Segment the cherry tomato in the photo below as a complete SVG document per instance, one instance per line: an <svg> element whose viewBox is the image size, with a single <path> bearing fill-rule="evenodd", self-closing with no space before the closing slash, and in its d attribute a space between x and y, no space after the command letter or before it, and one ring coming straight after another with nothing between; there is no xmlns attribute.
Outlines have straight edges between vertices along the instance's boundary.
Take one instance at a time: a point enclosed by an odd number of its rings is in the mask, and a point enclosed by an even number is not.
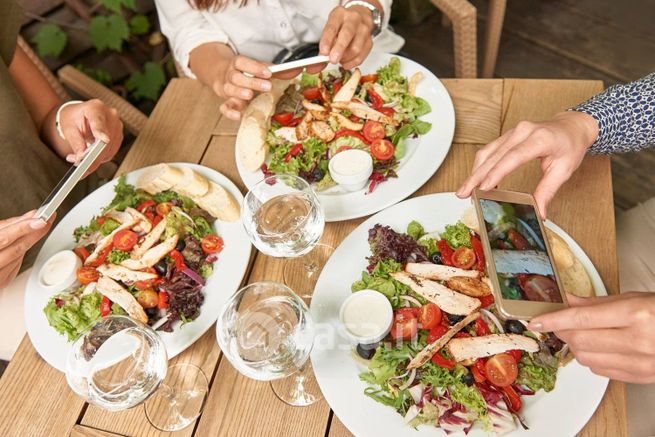
<svg viewBox="0 0 655 437"><path fill-rule="evenodd" d="M522 357L522 351L520 350L511 350L506 353L513 357L516 363L518 364L520 361Z"/></svg>
<svg viewBox="0 0 655 437"><path fill-rule="evenodd" d="M102 317L105 317L111 313L112 309L111 310L112 303L108 297L107 296L103 296L100 306L100 313Z"/></svg>
<svg viewBox="0 0 655 437"><path fill-rule="evenodd" d="M370 87L367 91L368 96L371 102L371 106L373 109L377 109L382 108L384 103L384 99L372 88L374 87Z"/></svg>
<svg viewBox="0 0 655 437"><path fill-rule="evenodd" d="M160 309L167 309L169 306L169 297L168 292L164 291L160 291L158 295L158 302L157 307Z"/></svg>
<svg viewBox="0 0 655 437"><path fill-rule="evenodd" d="M385 139L377 139L371 143L370 150L372 156L376 159L380 161L385 161L393 158L395 152L395 148L393 144L389 141Z"/></svg>
<svg viewBox="0 0 655 437"><path fill-rule="evenodd" d="M516 392L512 386L507 386L505 387L501 387L501 390L504 392L507 405L510 411L517 413L520 411L522 404L520 397L520 395Z"/></svg>
<svg viewBox="0 0 655 437"><path fill-rule="evenodd" d="M363 134L369 142L373 142L376 140L383 139L386 135L384 126L380 123L376 121L371 120L367 120L364 125L363 130Z"/></svg>
<svg viewBox="0 0 655 437"><path fill-rule="evenodd" d="M525 250L530 248L530 245L526 239L519 232L512 228L507 233L508 238L516 250Z"/></svg>
<svg viewBox="0 0 655 437"><path fill-rule="evenodd" d="M112 240L113 245L118 249L124 251L130 251L136 244L138 240L138 235L134 231L127 229L123 229L115 234Z"/></svg>
<svg viewBox="0 0 655 437"><path fill-rule="evenodd" d="M466 332L462 331L458 332L454 335L454 338L467 338L472 336Z"/></svg>
<svg viewBox="0 0 655 437"><path fill-rule="evenodd" d="M143 308L147 309L157 307L159 302L159 298L158 293L151 289L146 289L138 292L136 296L137 301Z"/></svg>
<svg viewBox="0 0 655 437"><path fill-rule="evenodd" d="M475 264L476 258L474 251L472 249L465 247L460 247L454 251L451 259L454 266L462 269L467 270L471 268Z"/></svg>
<svg viewBox="0 0 655 437"><path fill-rule="evenodd" d="M291 147L285 156L284 160L285 162L289 162L292 157L296 157L297 156L302 152L303 148L303 147L302 143L297 143Z"/></svg>
<svg viewBox="0 0 655 437"><path fill-rule="evenodd" d="M421 311L421 308L415 307L405 307L399 309L394 312L397 314L402 314L410 316L418 319Z"/></svg>
<svg viewBox="0 0 655 437"><path fill-rule="evenodd" d="M287 125L289 127L294 127L298 125L302 120L303 117L295 117L297 118L293 118Z"/></svg>
<svg viewBox="0 0 655 437"><path fill-rule="evenodd" d="M440 352L436 352L432 357L431 360L433 363L441 367L443 367L449 370L450 370L454 369L455 365L456 364L454 360L447 358L443 357Z"/></svg>
<svg viewBox="0 0 655 437"><path fill-rule="evenodd" d="M86 247L82 246L78 247L77 247L73 250L75 254L79 257L82 262L84 263L89 256L90 254Z"/></svg>
<svg viewBox="0 0 655 437"><path fill-rule="evenodd" d="M363 75L360 79L360 83L375 82L378 80L378 74L372 73L374 74Z"/></svg>
<svg viewBox="0 0 655 437"><path fill-rule="evenodd" d="M431 329L439 325L441 321L442 316L442 312L440 308L435 304L430 302L425 305L420 309L419 320L422 326L422 329Z"/></svg>
<svg viewBox="0 0 655 437"><path fill-rule="evenodd" d="M310 100L319 100L321 99L321 95L320 91L318 87L311 87L304 89L302 92L305 99Z"/></svg>
<svg viewBox="0 0 655 437"><path fill-rule="evenodd" d="M449 245L447 241L442 239L437 242L437 245L442 257L442 261L445 265L450 266L454 266L452 258L454 251Z"/></svg>
<svg viewBox="0 0 655 437"><path fill-rule="evenodd" d="M343 85L343 81L340 79L336 81L335 81L332 88L332 92L333 96L337 94L339 92Z"/></svg>
<svg viewBox="0 0 655 437"><path fill-rule="evenodd" d="M87 285L93 282L97 282L99 278L99 273L95 267L87 266L83 266L78 269L76 274L79 281L82 285Z"/></svg>
<svg viewBox="0 0 655 437"><path fill-rule="evenodd" d="M486 379L486 378L484 374L480 369L478 365L477 367L475 364L469 368L473 376L475 381L478 383L483 383Z"/></svg>
<svg viewBox="0 0 655 437"><path fill-rule="evenodd" d="M138 205L136 209L140 212L142 212L142 213L147 209L153 206L155 206L155 204L154 200L147 200Z"/></svg>
<svg viewBox="0 0 655 437"><path fill-rule="evenodd" d="M185 261L183 255L177 250L175 249L170 252L169 251L169 255L173 260L175 264L176 270L180 271L186 268L186 266Z"/></svg>
<svg viewBox="0 0 655 437"><path fill-rule="evenodd" d="M479 318L475 320L474 328L477 336L483 336L491 334L491 332L487 324L483 319Z"/></svg>
<svg viewBox="0 0 655 437"><path fill-rule="evenodd" d="M272 117L273 121L274 121L283 126L287 126L289 122L293 119L293 113L291 112L282 112L280 113L274 114Z"/></svg>
<svg viewBox="0 0 655 437"><path fill-rule="evenodd" d="M518 367L514 358L510 355L506 353L501 353L494 356L487 361L485 365L485 374L488 380L493 384L499 387L506 387L511 385L516 379L518 375Z"/></svg>
<svg viewBox="0 0 655 437"><path fill-rule="evenodd" d="M518 280L521 288L528 299L532 301L555 302L561 302L561 298L557 284L554 280L546 276L534 274L536 275L519 275Z"/></svg>
<svg viewBox="0 0 655 437"><path fill-rule="evenodd" d="M88 263L89 266L94 267L98 267L103 264L106 260L107 256L108 256L112 249L112 245L110 244L102 251L99 254L95 261Z"/></svg>
<svg viewBox="0 0 655 437"><path fill-rule="evenodd" d="M481 303L481 308L485 308L491 305L495 302L493 295L494 294L489 294L489 295L478 297L477 298Z"/></svg>
<svg viewBox="0 0 655 437"><path fill-rule="evenodd" d="M101 226L106 222L107 218L108 217L102 216L100 216L95 219L97 225Z"/></svg>
<svg viewBox="0 0 655 437"><path fill-rule="evenodd" d="M395 111L393 108L389 107L382 107L377 109L377 111L381 113L390 117L392 117L395 115Z"/></svg>
<svg viewBox="0 0 655 437"><path fill-rule="evenodd" d="M476 257L477 263L476 267L478 271L483 272L485 268L485 259L483 247L481 241L477 235L473 235L471 238L472 247Z"/></svg>
<svg viewBox="0 0 655 437"><path fill-rule="evenodd" d="M407 312L405 313L397 313L394 318L390 333L393 339L411 339L417 333L418 329L418 322L417 318Z"/></svg>
<svg viewBox="0 0 655 437"><path fill-rule="evenodd" d="M436 341L444 335L449 329L449 327L442 325L437 325L431 329L428 335L428 343L432 343Z"/></svg>
<svg viewBox="0 0 655 437"><path fill-rule="evenodd" d="M162 217L167 215L171 210L173 206L174 205L170 202L161 202L163 203L159 203L156 207L156 213Z"/></svg>
<svg viewBox="0 0 655 437"><path fill-rule="evenodd" d="M347 118L350 120L356 123L360 123L361 122L361 118L356 116L357 115L352 114Z"/></svg>
<svg viewBox="0 0 655 437"><path fill-rule="evenodd" d="M213 254L220 253L223 249L224 245L224 241L219 235L211 234L204 237L201 242L201 246L203 251L207 254Z"/></svg>
<svg viewBox="0 0 655 437"><path fill-rule="evenodd" d="M160 215L156 215L151 221L151 223L153 227L160 223L164 218L164 217Z"/></svg>

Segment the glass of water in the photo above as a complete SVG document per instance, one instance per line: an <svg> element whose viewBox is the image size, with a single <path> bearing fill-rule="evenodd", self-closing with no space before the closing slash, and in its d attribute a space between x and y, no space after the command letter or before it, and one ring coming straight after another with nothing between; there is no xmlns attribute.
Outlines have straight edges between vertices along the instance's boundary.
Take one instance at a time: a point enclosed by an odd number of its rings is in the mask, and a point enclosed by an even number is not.
<svg viewBox="0 0 655 437"><path fill-rule="evenodd" d="M281 174L268 177L256 184L246 195L241 213L242 223L250 239L257 249L266 255L288 259L284 266L284 282L291 288L300 293L303 298L310 299L319 274L334 249L330 246L318 244L325 226L325 217L318 197L307 182L302 178L292 175Z"/></svg>
<svg viewBox="0 0 655 437"><path fill-rule="evenodd" d="M223 353L238 371L249 378L262 381L271 381L272 389L279 399L292 406L307 406L323 398L308 360L314 341L314 325L308 309L303 300L285 285L273 282L257 282L249 285L235 293L220 311L217 322L217 339Z"/></svg>
<svg viewBox="0 0 655 437"><path fill-rule="evenodd" d="M108 316L101 319L74 341L66 363L66 378L71 389L88 402L110 411L120 411L145 403L146 416L153 426L162 431L177 431L193 423L201 413L208 393L208 381L202 370L191 364L177 364L169 367L165 345L157 333L149 327L124 316Z"/></svg>

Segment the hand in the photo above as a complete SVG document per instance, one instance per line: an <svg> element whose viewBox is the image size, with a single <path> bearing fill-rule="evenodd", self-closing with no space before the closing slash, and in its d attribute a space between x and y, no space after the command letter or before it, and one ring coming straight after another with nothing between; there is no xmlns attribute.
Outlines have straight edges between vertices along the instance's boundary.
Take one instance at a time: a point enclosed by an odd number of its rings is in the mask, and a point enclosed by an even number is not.
<svg viewBox="0 0 655 437"><path fill-rule="evenodd" d="M372 48L372 31L374 26L371 11L361 6L355 6L347 9L340 6L332 10L324 29L319 45L319 54L324 55L329 55L331 63L336 64L340 63L345 69L351 69L359 65L366 59Z"/></svg>
<svg viewBox="0 0 655 437"><path fill-rule="evenodd" d="M33 218L36 211L31 211L22 216L7 219L0 221L0 288L4 288L15 278L19 271L25 254L30 248L46 234L52 225L54 218L47 223L42 220Z"/></svg>
<svg viewBox="0 0 655 437"><path fill-rule="evenodd" d="M76 164L80 162L87 148L87 143L91 143L97 139L105 142L107 146L89 169L88 174L94 171L103 163L111 160L118 150L123 140L123 125L116 110L108 106L98 99L94 99L82 103L69 105L62 109L60 115L61 129L67 141L70 145L73 153L66 156L67 161Z"/></svg>
<svg viewBox="0 0 655 437"><path fill-rule="evenodd" d="M561 186L581 164L587 150L598 136L598 123L592 116L580 112L568 111L556 115L553 119L540 123L535 123L524 121L484 147L477 152L471 174L456 193L459 198L468 198L477 186L482 190L490 190L497 186L504 177L526 162L540 157L543 175L534 193L535 198L541 214L545 219L547 206Z"/></svg>
<svg viewBox="0 0 655 437"><path fill-rule="evenodd" d="M580 364L588 367L595 373L613 379L641 384L655 383L655 294L631 292L609 297L585 298L567 296L571 308L537 317L530 322L529 329L542 332L553 331L561 339L567 343Z"/></svg>

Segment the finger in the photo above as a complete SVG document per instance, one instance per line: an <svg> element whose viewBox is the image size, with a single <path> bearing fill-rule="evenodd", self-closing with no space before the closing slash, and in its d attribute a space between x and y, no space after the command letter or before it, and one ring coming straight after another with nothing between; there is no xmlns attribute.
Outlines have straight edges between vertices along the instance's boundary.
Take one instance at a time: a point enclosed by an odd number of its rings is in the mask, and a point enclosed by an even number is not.
<svg viewBox="0 0 655 437"><path fill-rule="evenodd" d="M238 99L243 100L250 100L254 97L254 93L251 89L243 88L237 86L232 83L226 83L224 86L224 91L225 97Z"/></svg>
<svg viewBox="0 0 655 437"><path fill-rule="evenodd" d="M544 219L546 218L547 206L554 197L559 188L571 177L571 171L562 165L553 165L549 166L543 175L535 190L534 195L539 211Z"/></svg>
<svg viewBox="0 0 655 437"><path fill-rule="evenodd" d="M604 366L602 367L597 367L591 368L591 371L597 375L606 377L613 380L620 381L637 384L651 384L655 382L655 378L651 376L645 376L635 375L626 370L620 369L608 368Z"/></svg>
<svg viewBox="0 0 655 437"><path fill-rule="evenodd" d="M303 72L303 68L295 68L293 69L284 71L277 73L276 73L272 76L277 79L287 80L292 79L299 75Z"/></svg>
<svg viewBox="0 0 655 437"><path fill-rule="evenodd" d="M221 105L220 109L223 114L230 119L237 121L241 119L241 112L245 106L246 103L244 101L234 98L230 98Z"/></svg>
<svg viewBox="0 0 655 437"><path fill-rule="evenodd" d="M624 327L630 325L633 310L628 300L624 300L581 307L572 307L559 311L542 315L531 320L528 326L530 330L541 332L573 330L574 329L591 329Z"/></svg>
<svg viewBox="0 0 655 437"><path fill-rule="evenodd" d="M655 368L652 356L640 354L620 354L600 352L596 353L592 352L582 352L574 355L577 361L582 365L586 367L598 369L613 369L620 370L628 375L637 378L651 377L655 376Z"/></svg>
<svg viewBox="0 0 655 437"><path fill-rule="evenodd" d="M627 292L616 295L603 296L585 297L580 297L567 293L567 302L571 307L595 305L638 297L645 297L644 292Z"/></svg>
<svg viewBox="0 0 655 437"><path fill-rule="evenodd" d="M85 111L85 116L88 121L90 130L94 138L108 144L111 142L111 138L109 134L109 129L108 112L104 106L102 109L93 109Z"/></svg>
<svg viewBox="0 0 655 437"><path fill-rule="evenodd" d="M306 71L310 74L316 74L324 70L328 65L328 63L322 63L313 65L307 67Z"/></svg>
<svg viewBox="0 0 655 437"><path fill-rule="evenodd" d="M236 86L242 88L259 91L266 92L271 90L272 86L271 82L268 80L261 79L247 76L237 71L234 71L231 76L231 83Z"/></svg>
<svg viewBox="0 0 655 437"><path fill-rule="evenodd" d="M372 47L372 41L370 33L364 34L360 32L356 36L350 45L342 60L342 64L345 69L352 69L360 65L367 57Z"/></svg>
<svg viewBox="0 0 655 437"><path fill-rule="evenodd" d="M79 130L77 126L71 125L62 126L62 132L66 140L72 148L73 153L66 156L66 160L70 163L76 163L78 156L82 156L87 147L87 143L85 139L84 133Z"/></svg>
<svg viewBox="0 0 655 437"><path fill-rule="evenodd" d="M258 61L252 59L244 56L237 56L234 60L233 64L236 69L242 72L248 73L260 78L269 79L272 75L271 71L268 68L268 64Z"/></svg>
<svg viewBox="0 0 655 437"><path fill-rule="evenodd" d="M329 55L331 63L336 64L340 63L345 52L352 41L356 34L356 23L352 20L347 20L342 24L333 47L332 48Z"/></svg>
<svg viewBox="0 0 655 437"><path fill-rule="evenodd" d="M36 210L31 210L21 216L13 217L8 218L3 220L0 220L0 231L5 227L23 220L33 217L36 212Z"/></svg>
<svg viewBox="0 0 655 437"><path fill-rule="evenodd" d="M9 245L0 250L0 267L6 266L17 259L24 256L25 252L29 249L47 233L52 224L53 223L47 223L43 228L37 229L30 229L30 233L26 233L21 237L15 240Z"/></svg>
<svg viewBox="0 0 655 437"><path fill-rule="evenodd" d="M635 345L625 341L626 330L613 328L611 329L575 330L559 331L555 332L558 338L568 344L571 349L575 354L589 352L623 353L630 352L635 350Z"/></svg>
<svg viewBox="0 0 655 437"><path fill-rule="evenodd" d="M513 147L500 159L490 168L485 178L480 183L480 190L490 190L497 186L502 180L506 176L524 164L538 157L539 151L529 139Z"/></svg>
<svg viewBox="0 0 655 437"><path fill-rule="evenodd" d="M328 20L324 28L319 44L319 54L324 55L328 55L330 52L335 42L337 36L341 27L344 12L342 8L337 8L329 15Z"/></svg>
<svg viewBox="0 0 655 437"><path fill-rule="evenodd" d="M7 225L0 229L0 250L3 250L15 244L19 239L43 229L47 226L47 223L40 219L26 218Z"/></svg>
<svg viewBox="0 0 655 437"><path fill-rule="evenodd" d="M21 265L22 265L23 257L20 257L12 262L4 268L0 268L0 289L7 287L19 273Z"/></svg>

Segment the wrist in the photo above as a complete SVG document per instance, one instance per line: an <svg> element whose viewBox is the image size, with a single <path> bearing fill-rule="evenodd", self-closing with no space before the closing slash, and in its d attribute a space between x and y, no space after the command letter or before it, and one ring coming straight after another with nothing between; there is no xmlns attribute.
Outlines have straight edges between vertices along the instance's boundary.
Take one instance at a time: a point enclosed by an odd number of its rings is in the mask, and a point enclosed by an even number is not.
<svg viewBox="0 0 655 437"><path fill-rule="evenodd" d="M557 114L555 118L564 121L570 129L576 139L575 144L587 150L592 146L598 137L599 133L599 125L597 120L587 113L575 111L567 111L562 113Z"/></svg>

